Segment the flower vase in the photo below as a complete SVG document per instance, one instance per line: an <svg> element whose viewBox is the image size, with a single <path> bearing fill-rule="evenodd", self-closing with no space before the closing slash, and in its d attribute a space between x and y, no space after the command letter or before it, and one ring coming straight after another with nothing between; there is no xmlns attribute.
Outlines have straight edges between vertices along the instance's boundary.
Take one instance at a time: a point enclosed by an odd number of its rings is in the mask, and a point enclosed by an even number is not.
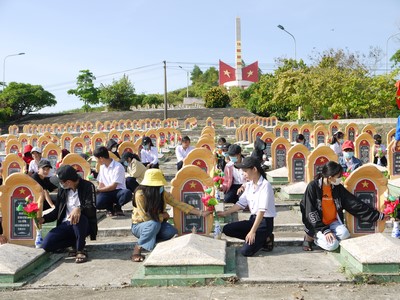
<svg viewBox="0 0 400 300"><path fill-rule="evenodd" d="M220 224L218 220L215 220L214 223L214 234L213 232L214 239L221 239L222 232L221 229Z"/></svg>
<svg viewBox="0 0 400 300"><path fill-rule="evenodd" d="M41 248L42 246L43 241L42 234L42 229L37 229L36 231L35 248Z"/></svg>
<svg viewBox="0 0 400 300"><path fill-rule="evenodd" d="M381 162L381 158L379 156L377 159L377 164L378 166L382 166Z"/></svg>
<svg viewBox="0 0 400 300"><path fill-rule="evenodd" d="M399 221L394 221L393 223L393 227L392 231L391 236L395 238L400 238L400 230Z"/></svg>

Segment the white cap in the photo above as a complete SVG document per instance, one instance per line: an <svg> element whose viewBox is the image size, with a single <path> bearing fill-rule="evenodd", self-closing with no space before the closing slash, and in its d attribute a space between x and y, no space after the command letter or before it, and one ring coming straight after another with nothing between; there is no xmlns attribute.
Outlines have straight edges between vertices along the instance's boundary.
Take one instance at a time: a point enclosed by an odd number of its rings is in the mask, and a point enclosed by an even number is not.
<svg viewBox="0 0 400 300"><path fill-rule="evenodd" d="M38 152L40 155L42 152L42 150L38 147L36 146L32 148L31 153L36 152Z"/></svg>

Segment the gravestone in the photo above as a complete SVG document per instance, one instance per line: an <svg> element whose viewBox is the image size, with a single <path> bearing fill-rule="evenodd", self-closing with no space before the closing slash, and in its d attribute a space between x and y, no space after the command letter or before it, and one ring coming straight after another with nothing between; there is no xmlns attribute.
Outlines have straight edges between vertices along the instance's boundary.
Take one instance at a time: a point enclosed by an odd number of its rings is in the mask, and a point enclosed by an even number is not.
<svg viewBox="0 0 400 300"><path fill-rule="evenodd" d="M323 145L321 144L310 153L307 158L306 171L306 182L309 182L314 179L315 175L321 172L323 166L330 161L334 161L337 162L338 158L336 154L329 146Z"/></svg>
<svg viewBox="0 0 400 300"><path fill-rule="evenodd" d="M350 141L355 142L355 140L358 135L358 127L356 123L349 123L345 128L345 139L350 140Z"/></svg>
<svg viewBox="0 0 400 300"><path fill-rule="evenodd" d="M365 125L361 132L363 133L367 133L368 134L373 138L373 137L377 132L376 128L372 125L370 124L366 124L368 125Z"/></svg>
<svg viewBox="0 0 400 300"><path fill-rule="evenodd" d="M176 200L185 202L202 211L206 209L200 198L204 195L204 186L213 187L213 181L209 175L198 167L191 165L184 165L171 182L171 193ZM199 234L208 235L211 231L213 224L213 214L206 217L201 217L193 215L187 215L175 208L174 209L173 214L175 227L177 228L179 234L183 234L192 233L193 229Z"/></svg>
<svg viewBox="0 0 400 300"><path fill-rule="evenodd" d="M265 151L268 158L272 157L271 148L272 144L276 137L273 132L265 132L261 138L265 143L266 145Z"/></svg>
<svg viewBox="0 0 400 300"><path fill-rule="evenodd" d="M338 121L332 121L329 125L329 135L332 136L338 131L339 131L340 125Z"/></svg>
<svg viewBox="0 0 400 300"><path fill-rule="evenodd" d="M273 133L274 133L276 137L280 137L281 135L281 127L280 125L276 125L273 129Z"/></svg>
<svg viewBox="0 0 400 300"><path fill-rule="evenodd" d="M23 212L19 212L17 208L20 204L25 205L26 203L25 198L31 196L34 201L38 201L42 191L41 186L33 179L29 175L18 173L14 173L7 177L2 186L0 186L2 219L3 235L7 238L9 243L14 244L30 246L33 246L36 236L36 229L33 220L28 218ZM37 215L40 217L43 206L39 204L40 211Z"/></svg>
<svg viewBox="0 0 400 300"><path fill-rule="evenodd" d="M361 160L363 164L372 163L373 163L374 157L374 140L369 133L364 132L357 137L354 144L355 148L355 156Z"/></svg>
<svg viewBox="0 0 400 300"><path fill-rule="evenodd" d="M387 198L383 195L387 190L387 186L388 180L378 169L374 164L367 164L358 168L349 175L344 182L344 186L359 199L371 207L380 211L384 206L384 202ZM380 221L372 223L360 221L347 212L346 213L346 223L351 236L357 236L374 233L383 232L385 225L385 221Z"/></svg>
<svg viewBox="0 0 400 300"><path fill-rule="evenodd" d="M314 148L318 147L318 145L322 144L326 144L328 137L329 133L325 126L321 125L315 127L313 132L311 136L311 140L312 138Z"/></svg>
<svg viewBox="0 0 400 300"><path fill-rule="evenodd" d="M287 139L283 137L277 137L273 142L271 146L272 165L272 169L278 169L284 167L286 167L286 156L289 149L291 145Z"/></svg>
<svg viewBox="0 0 400 300"><path fill-rule="evenodd" d="M291 142L295 142L296 140L297 135L300 133L300 126L296 124L294 124L290 126L290 132L289 139Z"/></svg>
<svg viewBox="0 0 400 300"><path fill-rule="evenodd" d="M284 125L283 123L281 127L282 135L285 139L289 140L289 131L290 125L285 123Z"/></svg>
<svg viewBox="0 0 400 300"><path fill-rule="evenodd" d="M10 139L6 141L8 142L7 143L5 148L5 152L6 154L13 153L17 154L19 153L23 150L20 143L17 139Z"/></svg>
<svg viewBox="0 0 400 300"><path fill-rule="evenodd" d="M388 166L387 167L390 178L392 180L400 178L400 143L398 143L395 147L394 151L392 151L393 146L396 141L394 140L388 145L387 152L388 150L387 158L388 162Z"/></svg>
<svg viewBox="0 0 400 300"><path fill-rule="evenodd" d="M62 149L68 149L66 150L71 151L71 142L73 138L73 135L69 133L63 133L61 137L61 145Z"/></svg>
<svg viewBox="0 0 400 300"><path fill-rule="evenodd" d="M60 166L65 165L71 165L77 172L80 177L84 179L88 179L88 177L91 173L91 170L89 162L87 161L82 157L78 154L74 153L69 153L71 154L66 155L63 160Z"/></svg>
<svg viewBox="0 0 400 300"><path fill-rule="evenodd" d="M85 142L83 138L79 137L74 137L71 142L71 146L70 144L71 149L71 153L81 154L85 152L84 150Z"/></svg>
<svg viewBox="0 0 400 300"><path fill-rule="evenodd" d="M9 153L5 158L2 163L2 174L3 181L10 175L14 173L23 173L25 168L26 168L26 164L21 157L14 153Z"/></svg>
<svg viewBox="0 0 400 300"><path fill-rule="evenodd" d="M56 165L57 163L61 158L61 150L59 146L53 143L48 143L44 148L42 152L42 157L43 157L50 161L51 165L54 171L56 169Z"/></svg>
<svg viewBox="0 0 400 300"><path fill-rule="evenodd" d="M183 166L193 165L198 167L205 171L209 176L213 176L214 171L216 162L215 161L214 157L209 149L204 147L199 147L201 148L196 148L189 152L187 156L183 159Z"/></svg>

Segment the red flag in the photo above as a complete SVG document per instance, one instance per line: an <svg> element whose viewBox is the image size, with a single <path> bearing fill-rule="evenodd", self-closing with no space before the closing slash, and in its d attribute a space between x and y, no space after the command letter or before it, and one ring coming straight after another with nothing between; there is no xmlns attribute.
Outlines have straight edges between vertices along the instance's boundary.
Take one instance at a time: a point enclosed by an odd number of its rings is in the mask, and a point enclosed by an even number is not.
<svg viewBox="0 0 400 300"><path fill-rule="evenodd" d="M242 69L242 79L247 81L256 82L258 81L258 61L255 62L247 66Z"/></svg>
<svg viewBox="0 0 400 300"><path fill-rule="evenodd" d="M219 84L222 85L226 82L233 81L237 80L236 79L235 72L235 68L232 67L219 60Z"/></svg>
<svg viewBox="0 0 400 300"><path fill-rule="evenodd" d="M396 96L396 102L399 109L400 109L400 80L396 82L395 85L397 89Z"/></svg>

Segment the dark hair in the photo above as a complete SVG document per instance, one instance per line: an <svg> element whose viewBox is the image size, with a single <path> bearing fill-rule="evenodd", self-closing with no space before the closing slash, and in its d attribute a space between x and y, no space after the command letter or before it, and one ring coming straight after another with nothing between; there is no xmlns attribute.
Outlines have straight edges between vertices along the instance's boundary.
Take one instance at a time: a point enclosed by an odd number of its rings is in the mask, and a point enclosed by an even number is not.
<svg viewBox="0 0 400 300"><path fill-rule="evenodd" d="M299 142L300 141L304 143L305 142L305 138L303 134L298 134L296 137L296 142Z"/></svg>
<svg viewBox="0 0 400 300"><path fill-rule="evenodd" d="M144 200L144 210L147 215L149 215L152 220L159 222L159 215L162 211L163 213L164 205L163 194L164 192L160 194L160 187L158 186L148 186L140 185L136 188L135 193L141 190L143 193L145 199Z"/></svg>
<svg viewBox="0 0 400 300"><path fill-rule="evenodd" d="M127 151L123 153L122 158L124 160L129 159L127 158L134 159L140 162L141 161L139 156L135 153L133 153L131 152Z"/></svg>
<svg viewBox="0 0 400 300"><path fill-rule="evenodd" d="M335 135L334 133L330 144L332 144L332 145L338 142L338 140L344 137L344 133L340 131L336 131L338 132L335 132Z"/></svg>
<svg viewBox="0 0 400 300"><path fill-rule="evenodd" d="M109 153L107 148L103 146L99 146L101 147L96 148L93 153L93 155L97 158L102 158L109 159Z"/></svg>
<svg viewBox="0 0 400 300"><path fill-rule="evenodd" d="M332 176L334 176L340 173L340 177L342 175L343 171L343 169L341 165L336 162L332 161L330 161L322 167L322 169L321 173L316 174L315 179L317 180L321 178L328 178Z"/></svg>
<svg viewBox="0 0 400 300"><path fill-rule="evenodd" d="M226 143L226 139L224 137L220 137L217 142L217 143L221 143L225 144Z"/></svg>
<svg viewBox="0 0 400 300"><path fill-rule="evenodd" d="M188 136L184 136L181 141L184 142L190 142L190 138Z"/></svg>

